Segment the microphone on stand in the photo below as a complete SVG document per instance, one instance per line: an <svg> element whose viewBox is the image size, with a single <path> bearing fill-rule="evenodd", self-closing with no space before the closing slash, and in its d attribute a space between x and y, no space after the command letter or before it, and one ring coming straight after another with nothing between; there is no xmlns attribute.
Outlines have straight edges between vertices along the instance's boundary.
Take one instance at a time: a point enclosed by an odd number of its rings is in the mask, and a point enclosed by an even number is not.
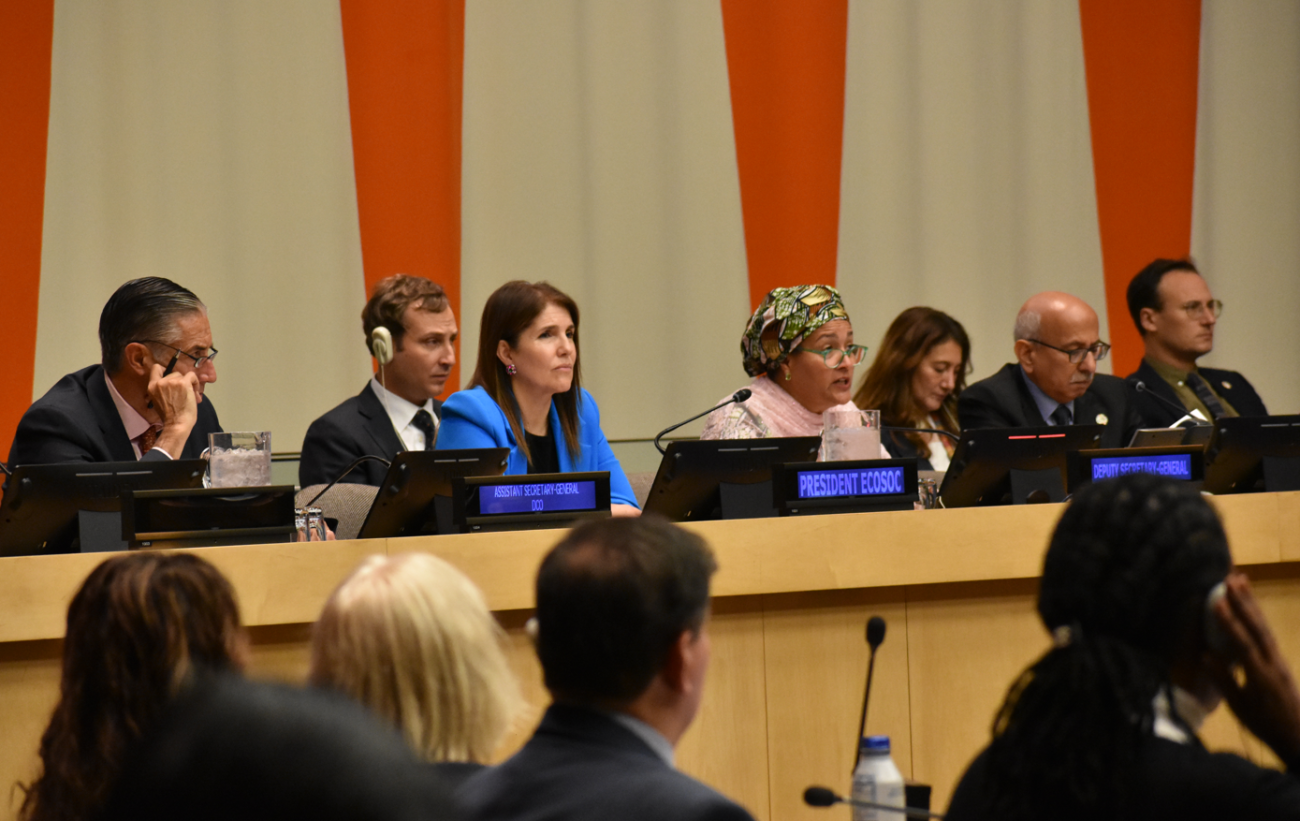
<svg viewBox="0 0 1300 821"><path fill-rule="evenodd" d="M660 445L660 439L667 434L687 424L728 405L745 401L752 395L752 391L746 387L735 392L731 398L716 406L669 427L658 433L654 439L654 444L661 454L665 454L665 448Z"/></svg>
<svg viewBox="0 0 1300 821"><path fill-rule="evenodd" d="M304 508L311 507L322 496L331 489L353 470L365 461L377 461L382 463L387 467L391 466L391 462L378 456L372 455L363 455L355 460L342 472L332 481L303 506Z"/></svg>
<svg viewBox="0 0 1300 821"><path fill-rule="evenodd" d="M1178 413L1179 421L1182 422L1184 417L1190 418L1196 426L1212 424L1203 420L1198 420L1190 415L1185 407L1166 398L1151 390L1144 381L1136 381L1134 385L1135 390L1153 398ZM1174 426L1180 427L1185 426L1176 422Z"/></svg>
<svg viewBox="0 0 1300 821"><path fill-rule="evenodd" d="M878 810L890 813L897 813L911 818L930 819L944 819L944 815L923 809L908 807L898 807L865 800L843 797L826 787L810 786L805 791L803 796L806 804L813 807L829 807L839 803L847 804L853 807Z"/></svg>
<svg viewBox="0 0 1300 821"><path fill-rule="evenodd" d="M874 614L866 623L866 641L870 648L870 655L859 728L854 745L854 753L852 759L851 775L855 771L860 758L860 748L861 740L865 731L865 724L874 668L874 663L878 647L882 644L885 637L887 625L885 619Z"/></svg>

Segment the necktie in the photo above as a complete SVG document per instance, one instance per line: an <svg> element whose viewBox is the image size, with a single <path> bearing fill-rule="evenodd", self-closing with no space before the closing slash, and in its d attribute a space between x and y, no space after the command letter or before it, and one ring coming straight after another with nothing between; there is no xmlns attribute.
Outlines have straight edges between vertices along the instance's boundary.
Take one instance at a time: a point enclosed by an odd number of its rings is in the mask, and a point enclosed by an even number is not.
<svg viewBox="0 0 1300 821"><path fill-rule="evenodd" d="M155 427L151 427L138 437L138 443L141 459L155 446L160 430Z"/></svg>
<svg viewBox="0 0 1300 821"><path fill-rule="evenodd" d="M436 435L436 430L432 416L427 409L421 408L415 415L411 423L423 433L425 442L424 450L434 450Z"/></svg>
<svg viewBox="0 0 1300 821"><path fill-rule="evenodd" d="M1068 426L1072 424L1072 417L1068 408L1064 405L1059 405L1052 413L1050 418L1054 425L1059 426Z"/></svg>
<svg viewBox="0 0 1300 821"><path fill-rule="evenodd" d="M1190 372L1185 380L1188 386L1192 388L1197 397L1211 414L1212 418L1216 420L1224 415L1226 411L1219 399L1215 396L1204 379L1197 372Z"/></svg>

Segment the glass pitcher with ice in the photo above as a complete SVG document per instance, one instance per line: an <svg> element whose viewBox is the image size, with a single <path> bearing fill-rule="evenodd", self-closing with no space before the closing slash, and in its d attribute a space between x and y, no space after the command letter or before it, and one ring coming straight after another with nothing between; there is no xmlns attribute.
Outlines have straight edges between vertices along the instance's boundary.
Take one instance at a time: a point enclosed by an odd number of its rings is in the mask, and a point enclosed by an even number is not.
<svg viewBox="0 0 1300 821"><path fill-rule="evenodd" d="M822 461L868 460L881 458L880 412L876 410L842 409L831 409L823 413L823 436Z"/></svg>
<svg viewBox="0 0 1300 821"><path fill-rule="evenodd" d="M209 473L210 487L223 488L266 486L271 485L271 432L224 432L209 434Z"/></svg>

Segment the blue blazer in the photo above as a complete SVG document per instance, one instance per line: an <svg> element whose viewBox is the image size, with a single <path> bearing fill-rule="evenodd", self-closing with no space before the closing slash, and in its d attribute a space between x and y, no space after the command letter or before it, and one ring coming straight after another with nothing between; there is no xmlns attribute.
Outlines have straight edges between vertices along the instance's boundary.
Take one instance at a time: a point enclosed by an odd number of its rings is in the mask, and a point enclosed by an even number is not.
<svg viewBox="0 0 1300 821"><path fill-rule="evenodd" d="M481 386L453 393L442 406L441 423L435 449L452 449L510 447L506 475L527 474L527 461L519 447L505 413ZM552 402L549 420L551 430L556 431L559 464L562 472L606 471L610 472L611 502L639 507L632 489L600 426L599 410L594 400L585 389L581 389L578 402L580 455L576 462L565 445L556 408Z"/></svg>

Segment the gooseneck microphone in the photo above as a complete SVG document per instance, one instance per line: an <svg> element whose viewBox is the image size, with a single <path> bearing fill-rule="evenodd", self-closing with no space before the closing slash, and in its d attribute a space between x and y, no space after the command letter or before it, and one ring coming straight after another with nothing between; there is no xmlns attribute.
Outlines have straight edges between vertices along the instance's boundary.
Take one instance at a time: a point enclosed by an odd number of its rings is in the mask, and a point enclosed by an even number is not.
<svg viewBox="0 0 1300 821"><path fill-rule="evenodd" d="M859 728L854 744L851 773L855 771L861 755L860 743L865 731L865 724L873 676L875 658L878 647L882 644L885 637L887 625L885 619L877 615L872 615L866 625L866 640L870 650L870 655Z"/></svg>
<svg viewBox="0 0 1300 821"><path fill-rule="evenodd" d="M1191 416L1187 408L1166 398L1151 390L1144 381L1138 381L1134 383L1134 387L1137 392L1142 393L1155 399L1169 408L1177 412L1179 418ZM1198 426L1211 424L1208 422L1191 417L1193 424Z"/></svg>
<svg viewBox="0 0 1300 821"><path fill-rule="evenodd" d="M813 807L828 807L841 803L856 807L879 810L904 815L910 818L933 819L944 819L944 815L919 808L891 806L871 801L843 797L826 787L810 786L805 791L803 796L806 804Z"/></svg>
<svg viewBox="0 0 1300 821"><path fill-rule="evenodd" d="M303 506L304 508L311 507L322 496L331 489L353 470L365 461L377 461L382 463L387 467L391 466L391 462L378 456L368 454L357 458L342 472L332 481Z"/></svg>
<svg viewBox="0 0 1300 821"><path fill-rule="evenodd" d="M693 421L731 404L745 401L752 395L752 391L746 387L735 392L731 398L716 406L669 427L658 433L654 439L654 445L662 455L666 450L660 443L660 439L667 434Z"/></svg>

